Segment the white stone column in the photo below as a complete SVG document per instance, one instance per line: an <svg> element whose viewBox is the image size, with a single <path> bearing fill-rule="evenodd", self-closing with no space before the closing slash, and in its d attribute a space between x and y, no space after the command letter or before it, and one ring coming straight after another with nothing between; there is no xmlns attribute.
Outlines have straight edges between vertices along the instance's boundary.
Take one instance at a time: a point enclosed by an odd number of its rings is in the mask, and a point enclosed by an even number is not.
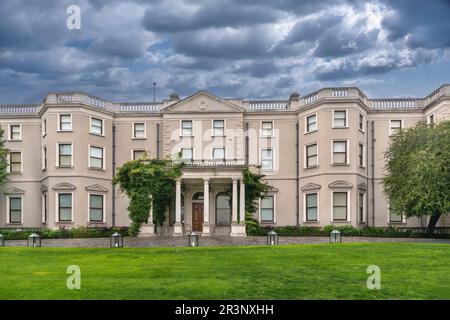
<svg viewBox="0 0 450 320"><path fill-rule="evenodd" d="M150 196L151 200L151 204L152 204L150 209L148 218L148 222L142 226L139 235L139 237L154 236L155 234L155 227L153 223L153 201L152 196Z"/></svg>
<svg viewBox="0 0 450 320"><path fill-rule="evenodd" d="M176 182L176 189L175 210L175 217L174 232L173 236L182 236L183 234L183 230L181 220L181 179L177 179Z"/></svg>
<svg viewBox="0 0 450 320"><path fill-rule="evenodd" d="M240 185L240 201L239 218L239 222L240 224L245 223L245 185L241 178Z"/></svg>
<svg viewBox="0 0 450 320"><path fill-rule="evenodd" d="M209 201L210 197L209 190L209 184L210 180L209 178L205 178L203 179L204 185L204 208L203 217L204 219L202 227L202 236L208 236L210 235L209 214Z"/></svg>
<svg viewBox="0 0 450 320"><path fill-rule="evenodd" d="M237 178L232 178L232 223L234 224L238 222L238 216L237 218L238 210L238 197L237 182L238 182Z"/></svg>

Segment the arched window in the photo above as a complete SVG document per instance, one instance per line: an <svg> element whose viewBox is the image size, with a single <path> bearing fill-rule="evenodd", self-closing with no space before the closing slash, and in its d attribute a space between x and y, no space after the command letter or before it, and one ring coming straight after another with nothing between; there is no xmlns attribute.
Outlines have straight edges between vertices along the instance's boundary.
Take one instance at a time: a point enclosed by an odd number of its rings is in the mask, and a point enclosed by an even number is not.
<svg viewBox="0 0 450 320"><path fill-rule="evenodd" d="M228 193L222 192L224 193L219 193L216 197L216 225L219 226L227 226L231 225L231 201L230 196Z"/></svg>
<svg viewBox="0 0 450 320"><path fill-rule="evenodd" d="M204 199L204 193L202 192L198 192L194 194L192 200L195 201L203 201Z"/></svg>

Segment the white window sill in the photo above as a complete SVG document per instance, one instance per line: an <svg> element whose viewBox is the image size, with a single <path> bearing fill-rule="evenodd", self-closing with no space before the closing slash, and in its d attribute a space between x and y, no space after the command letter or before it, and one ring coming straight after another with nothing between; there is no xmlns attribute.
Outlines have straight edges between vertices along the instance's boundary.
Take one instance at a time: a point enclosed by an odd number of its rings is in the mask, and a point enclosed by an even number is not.
<svg viewBox="0 0 450 320"><path fill-rule="evenodd" d="M136 137L133 137L132 140L145 140L148 138L144 137L138 137L140 138Z"/></svg>
<svg viewBox="0 0 450 320"><path fill-rule="evenodd" d="M105 135L104 134L100 134L91 132L88 134L95 136L101 137L105 137Z"/></svg>
<svg viewBox="0 0 450 320"><path fill-rule="evenodd" d="M316 130L306 131L303 133L306 135L310 134L320 131L318 129L314 129Z"/></svg>
<svg viewBox="0 0 450 320"><path fill-rule="evenodd" d="M73 132L72 128L71 130L57 130L58 133L68 133Z"/></svg>
<svg viewBox="0 0 450 320"><path fill-rule="evenodd" d="M332 126L332 129L347 129L350 127L348 126L338 127Z"/></svg>
<svg viewBox="0 0 450 320"><path fill-rule="evenodd" d="M21 142L24 140L20 139L11 139L7 140L7 142Z"/></svg>

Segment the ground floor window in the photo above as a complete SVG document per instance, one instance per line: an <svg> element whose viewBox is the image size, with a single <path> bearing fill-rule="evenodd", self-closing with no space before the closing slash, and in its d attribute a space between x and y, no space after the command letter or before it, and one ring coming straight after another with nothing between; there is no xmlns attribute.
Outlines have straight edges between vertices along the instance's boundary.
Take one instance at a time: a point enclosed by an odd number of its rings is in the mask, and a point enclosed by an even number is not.
<svg viewBox="0 0 450 320"><path fill-rule="evenodd" d="M365 221L364 212L364 193L359 193L358 198L358 206L359 220L360 222L364 222Z"/></svg>
<svg viewBox="0 0 450 320"><path fill-rule="evenodd" d="M274 220L274 196L265 196L265 197L261 199L260 215L262 223L263 222L273 222Z"/></svg>
<svg viewBox="0 0 450 320"><path fill-rule="evenodd" d="M12 223L21 223L22 221L22 198L20 197L9 197L9 222Z"/></svg>
<svg viewBox="0 0 450 320"><path fill-rule="evenodd" d="M104 220L103 214L104 204L104 196L102 195L95 195L91 194L89 197L89 218L90 222L103 222Z"/></svg>
<svg viewBox="0 0 450 320"><path fill-rule="evenodd" d="M348 205L347 200L347 192L333 192L333 220L347 220Z"/></svg>
<svg viewBox="0 0 450 320"><path fill-rule="evenodd" d="M309 193L311 194L306 194L305 198L306 204L305 203L306 209L306 221L317 221L318 219L318 194L316 193Z"/></svg>
<svg viewBox="0 0 450 320"><path fill-rule="evenodd" d="M403 222L403 215L401 214L395 213L391 211L389 213L389 222L395 223L399 223Z"/></svg>
<svg viewBox="0 0 450 320"><path fill-rule="evenodd" d="M72 194L70 193L59 193L58 196L58 221L63 221L61 222L68 221L72 221Z"/></svg>
<svg viewBox="0 0 450 320"><path fill-rule="evenodd" d="M216 225L221 226L226 226L231 225L231 199L228 193L219 193L216 198Z"/></svg>

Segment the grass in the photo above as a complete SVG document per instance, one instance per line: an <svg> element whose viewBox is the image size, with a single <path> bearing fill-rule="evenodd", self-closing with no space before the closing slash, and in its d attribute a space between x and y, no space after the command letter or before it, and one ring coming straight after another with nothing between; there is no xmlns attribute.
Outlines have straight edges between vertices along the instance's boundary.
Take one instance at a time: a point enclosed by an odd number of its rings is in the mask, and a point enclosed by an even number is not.
<svg viewBox="0 0 450 320"><path fill-rule="evenodd" d="M440 244L372 243L349 243L328 245L291 245L272 247L261 246L244 247L162 248L87 249L83 248L28 248L8 247L0 248L0 300L7 299L450 299L450 245ZM66 270L69 265L78 265L81 269L81 290L69 290L66 286ZM378 265L381 270L381 290L369 290L366 286L368 265Z"/></svg>

